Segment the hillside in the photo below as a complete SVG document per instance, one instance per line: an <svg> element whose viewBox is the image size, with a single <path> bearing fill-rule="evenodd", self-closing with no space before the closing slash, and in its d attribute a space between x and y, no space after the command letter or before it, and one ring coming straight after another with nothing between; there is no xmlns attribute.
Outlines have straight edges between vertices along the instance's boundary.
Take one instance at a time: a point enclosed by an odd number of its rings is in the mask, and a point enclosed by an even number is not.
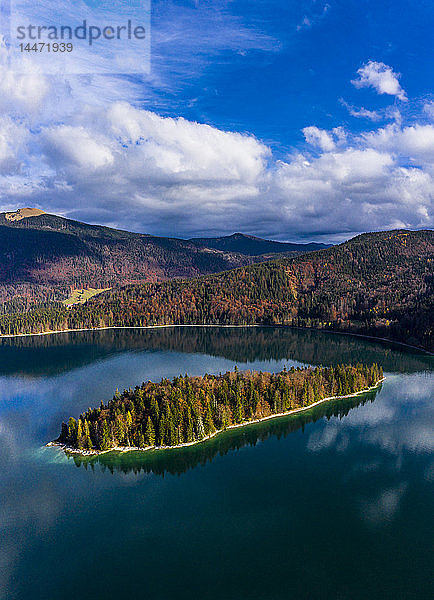
<svg viewBox="0 0 434 600"><path fill-rule="evenodd" d="M0 303L3 312L14 312L27 309L35 302L67 299L71 289L99 289L147 281L153 282L182 277L187 278L218 272L264 260L269 257L259 255L256 251L251 254L207 247L203 239L200 245L182 239L158 237L87 224L44 213L37 209L24 208L12 213L0 213ZM298 245L296 250L290 250L293 255L311 249ZM259 239L260 246L274 243ZM287 252L288 248L283 243L281 251Z"/></svg>
<svg viewBox="0 0 434 600"><path fill-rule="evenodd" d="M122 289L106 292L81 305L68 310L59 305L21 315L4 316L0 320L0 331L4 334L90 327L174 324L240 324L287 325L338 330L380 336L433 350L432 320L433 298L434 231L396 231L364 234L335 247L290 259L281 259L187 281L175 281L128 286Z"/></svg>

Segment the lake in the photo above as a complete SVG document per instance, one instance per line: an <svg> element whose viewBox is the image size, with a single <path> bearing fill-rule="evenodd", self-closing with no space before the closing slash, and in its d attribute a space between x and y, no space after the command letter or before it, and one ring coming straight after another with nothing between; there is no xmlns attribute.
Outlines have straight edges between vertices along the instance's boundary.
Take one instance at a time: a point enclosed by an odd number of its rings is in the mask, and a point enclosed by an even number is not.
<svg viewBox="0 0 434 600"><path fill-rule="evenodd" d="M239 600L326 600L427 599L434 596L432 546L432 487L434 479L433 397L434 383L432 356L397 345L337 334L281 328L171 328L98 331L0 340L0 597L23 600L80 599ZM222 433L208 442L179 450L106 454L91 458L67 457L57 448L43 446L59 434L62 421L111 398L115 390L184 373L200 375L238 369L278 371L285 366L328 365L348 362L377 362L384 367L386 378L379 390L359 397L332 401L302 413Z"/></svg>

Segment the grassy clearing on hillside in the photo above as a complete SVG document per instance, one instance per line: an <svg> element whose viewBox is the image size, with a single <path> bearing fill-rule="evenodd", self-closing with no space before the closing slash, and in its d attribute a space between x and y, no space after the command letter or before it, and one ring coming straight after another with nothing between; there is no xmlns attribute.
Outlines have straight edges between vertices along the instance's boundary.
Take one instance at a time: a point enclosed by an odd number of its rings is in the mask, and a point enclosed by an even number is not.
<svg viewBox="0 0 434 600"><path fill-rule="evenodd" d="M82 304L94 296L99 294L104 291L111 289L112 288L103 288L99 289L91 288L87 288L85 289L79 289L73 290L69 298L63 301L64 305L69 307L78 304Z"/></svg>

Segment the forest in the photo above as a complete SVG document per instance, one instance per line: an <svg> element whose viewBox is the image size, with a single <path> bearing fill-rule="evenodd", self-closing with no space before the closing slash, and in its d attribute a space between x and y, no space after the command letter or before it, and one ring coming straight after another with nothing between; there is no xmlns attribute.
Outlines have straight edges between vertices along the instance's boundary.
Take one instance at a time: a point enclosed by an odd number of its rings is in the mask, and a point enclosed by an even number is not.
<svg viewBox="0 0 434 600"><path fill-rule="evenodd" d="M383 377L382 366L374 365L340 365L333 367L310 367L285 369L279 373L253 372L239 372L236 367L234 371L218 375L206 374L202 377L178 376L172 380L162 379L160 383L144 382L133 390L116 391L114 397L105 405L102 401L99 408L90 408L77 419L70 417L68 423L62 423L61 432L57 442L79 450L108 450L120 447L134 447L141 448L168 447L197 442L231 426L245 423L308 406L327 397L349 395L376 385Z"/></svg>
<svg viewBox="0 0 434 600"><path fill-rule="evenodd" d="M39 307L24 313L17 313L0 316L0 334L37 333L58 330L120 326L191 325L280 325L324 329L369 335L400 341L429 350L433 349L433 325L432 312L434 297L434 233L430 231L398 231L363 234L338 246L292 258L281 259L189 280L180 279L158 283L150 283L114 288L93 298L85 304L68 309L59 303Z"/></svg>
<svg viewBox="0 0 434 600"><path fill-rule="evenodd" d="M226 455L230 452L249 446L253 447L273 437L280 439L284 438L301 429L324 418L328 420L334 417L340 420L349 414L357 407L366 405L374 402L379 388L375 388L369 392L349 397L344 401L337 399L321 403L312 410L297 413L296 418L286 419L273 419L268 421L261 426L238 428L237 435L216 436L212 444L193 444L184 448L182 452L144 452L136 453L132 461L130 454L121 452L113 453L98 452L91 455L87 452L67 452L65 456L79 468L90 469L94 470L98 466L105 472L129 474L149 473L164 476L168 473L174 475L181 475L189 470L212 461L215 457Z"/></svg>
<svg viewBox="0 0 434 600"><path fill-rule="evenodd" d="M9 221L5 213L0 213L0 313L24 312L41 301L62 301L68 297L72 289L89 288L104 288L135 283L163 281L178 277L190 278L267 260L275 253L291 256L321 248L321 244L299 244L281 243L238 235L220 238L211 238L207 247L207 238L187 240L152 236L83 223L54 215L45 214Z"/></svg>

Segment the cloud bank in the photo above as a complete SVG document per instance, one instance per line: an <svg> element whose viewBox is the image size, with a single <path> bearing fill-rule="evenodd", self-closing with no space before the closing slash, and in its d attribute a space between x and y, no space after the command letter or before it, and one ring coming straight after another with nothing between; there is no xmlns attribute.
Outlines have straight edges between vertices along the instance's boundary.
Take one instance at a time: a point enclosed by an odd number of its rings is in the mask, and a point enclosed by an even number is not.
<svg viewBox="0 0 434 600"><path fill-rule="evenodd" d="M0 101L0 209L9 210L25 205L32 205L73 218L162 235L182 236L228 234L236 230L281 239L345 239L361 231L397 228L432 228L434 129L429 103L415 123L403 123L399 120L355 134L341 125L327 131L313 124L303 128L305 142L292 150L284 159L277 160L268 145L250 134L227 131L181 118L165 117L131 104L120 91L134 84L113 79L104 81L105 97L101 98L97 78L90 83L77 79L61 81L40 74L16 75L6 67L4 52L0 68L0 85L4 92ZM393 95L402 100L407 97L392 69L385 64L371 61L358 71L357 87L372 86L381 94ZM373 120L371 113L362 116Z"/></svg>

